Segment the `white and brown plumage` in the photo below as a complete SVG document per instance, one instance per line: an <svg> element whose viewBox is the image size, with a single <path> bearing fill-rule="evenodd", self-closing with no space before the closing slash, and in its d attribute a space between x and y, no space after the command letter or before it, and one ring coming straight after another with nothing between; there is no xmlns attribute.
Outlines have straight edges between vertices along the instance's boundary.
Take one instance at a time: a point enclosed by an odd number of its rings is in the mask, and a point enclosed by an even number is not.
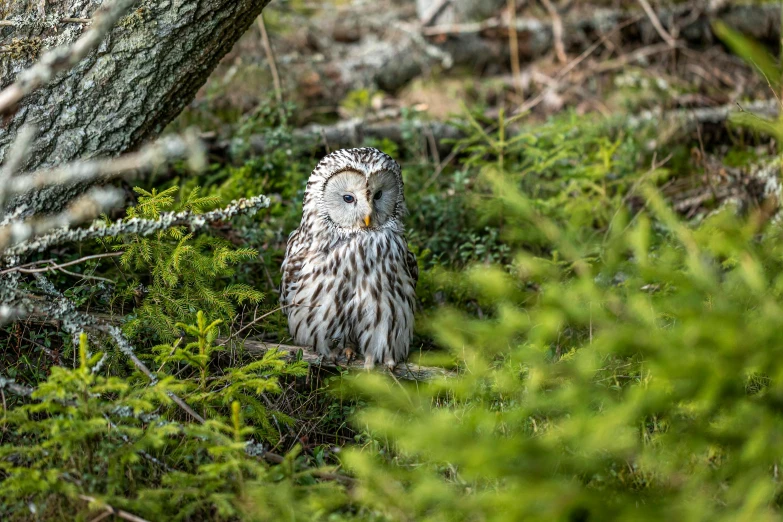
<svg viewBox="0 0 783 522"><path fill-rule="evenodd" d="M365 356L366 368L380 362L392 368L407 356L413 331L415 288L418 278L416 260L407 247L402 219L406 212L400 167L391 157L373 148L339 150L323 158L308 179L303 204L303 216L299 227L290 235L282 268L281 303L288 317L289 330L296 344L313 347L322 356L332 357L347 349L356 349Z"/></svg>

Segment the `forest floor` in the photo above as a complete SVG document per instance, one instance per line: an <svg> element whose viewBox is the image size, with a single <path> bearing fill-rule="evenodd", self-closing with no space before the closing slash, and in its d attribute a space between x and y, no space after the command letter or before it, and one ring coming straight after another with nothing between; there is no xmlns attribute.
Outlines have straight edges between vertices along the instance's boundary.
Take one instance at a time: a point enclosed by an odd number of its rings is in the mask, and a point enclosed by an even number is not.
<svg viewBox="0 0 783 522"><path fill-rule="evenodd" d="M280 267L288 233L298 225L304 182L321 155L342 146L375 146L394 156L403 167L409 211L408 240L423 270L419 288L422 324L433 310L454 305L480 318L488 313L466 289L443 284L444 272L461 270L477 263L509 265L514 255L495 219L481 210L481 199L487 196L475 150L482 139L534 135L553 140L531 160L520 160L532 179L530 196L546 198L602 234L612 217L593 211L584 191L600 192L606 203L639 204L632 190L641 177L655 174L663 192L684 219L699 221L730 199L748 207L762 204L766 179L751 175L775 155L775 141L729 123L729 114L752 110L762 117L777 114L777 95L767 78L713 35L694 34L671 43L667 40L710 14L704 9L664 9L666 30L651 30L651 17L636 2L597 4L571 2L555 20L541 5L522 6L515 14L520 30L515 32L508 7L477 23L422 25L414 8L407 2L312 3L273 3L221 63L184 113L170 127L171 133L196 125L209 145L211 163L206 175L183 178L176 169L136 183L146 190L178 187L178 201L195 187L223 202L264 193L273 199L271 208L249 221L215 226L212 232L235 245L257 248L259 258L244 262L230 281L250 284L266 296L261 304L241 307L225 337L245 339L251 351L291 341L276 303ZM356 406L335 403L318 378L304 386L296 379L269 405L296 420L295 427L281 433L277 448L288 449L299 442L342 444L356 435L345 422ZM11 376L31 374L31 384L62 358L37 340L47 338L46 325L17 327ZM434 361L450 369L455 361L440 356L425 326L420 327L412 350L411 363ZM123 317L134 300L113 298L108 309L93 296L84 300L109 315ZM578 35L553 37L552 22L580 30ZM763 42L774 41L774 24L756 29ZM428 378L427 368L419 374L403 369L399 375ZM413 72L399 61L417 61ZM505 120L505 137L498 135L498 124ZM621 23L601 27L600 21L617 20ZM525 149L511 152L523 158Z"/></svg>
<svg viewBox="0 0 783 522"><path fill-rule="evenodd" d="M722 18L687 4L660 10L665 29L658 31L637 1L627 2L570 2L555 21L541 4L521 2L515 16L521 31L513 31L509 8L499 9L477 24L440 24L432 20L424 30L413 6L406 2L328 4L272 4L226 58L171 130L197 124L210 144L214 162L209 177L169 180L163 185L203 186L225 200L264 192L276 202L252 234L233 238L234 244L260 246L263 274L254 274L254 284L268 296L265 305L241 316L234 327L254 342L289 343L282 314L276 313L247 328L253 318L273 310L287 233L298 225L304 181L321 155L340 147L375 146L393 155L403 167L409 209L408 238L424 272L418 293L424 317L443 306L456 306L481 318L487 313L469 292L443 285L441 271L460 270L475 264L510 264L514 250L503 239L503 229L479 208L486 189L481 180L482 163L471 152L479 126L499 141L498 122L505 118L507 136L530 134L560 136L525 168L544 179L530 184L531 196L559 190L556 203L602 234L612 219L589 209L595 202L582 199L585 190L601 191L606 204L641 204L631 188L652 174L678 214L695 224L730 200L746 209L760 206L768 195L764 167L776 154L775 140L729 122L730 114L748 111L764 118L778 113L778 95L765 75L730 49L732 41L720 40L709 26ZM274 404L303 423L285 438L292 445L302 438L341 445L347 435L344 412L325 412L312 406L320 395L308 392L302 406L283 393ZM762 5L755 10L721 15L745 28L761 17L753 33L773 51L777 27L768 21L769 9ZM436 347L425 326L418 329L410 363L453 365L452 359L428 355ZM580 33L554 38L549 28L554 21ZM419 62L413 73L399 61ZM445 68L442 53L457 54ZM582 184L600 181L600 188L586 189ZM580 138L569 144L569 132ZM418 375L402 369L402 377ZM558 176L556 188L546 185ZM576 172L569 182L564 173Z"/></svg>
<svg viewBox="0 0 783 522"><path fill-rule="evenodd" d="M106 288L60 273L57 280L79 306L123 324L151 366L185 368L165 357L185 336L181 322L193 325L197 309L223 321L216 343L230 340L208 365L216 380L232 375L230 370L257 360L270 345L292 343L277 302L281 264L288 235L299 223L305 180L323 153L348 146L374 146L393 156L402 165L408 209L407 238L420 266L417 325L409 363L426 368L412 377L427 380L433 368L470 374L470 364L456 354L444 326L453 313L494 326L477 327L464 337L475 340L492 328L506 340L499 300L476 290L480 282L502 293L475 273L474 266L520 276L514 287L520 310L544 306L543 281L532 268L526 278L524 253L547 259L564 281L579 276L580 265L543 229L537 230L507 208L525 206L512 198L498 206L498 172L528 199L535 211L568 232L584 261L596 267L595 284L624 285L624 270L602 270L613 258L613 237L637 224L651 197L642 188L652 183L678 219L695 229L731 204L743 215L776 215L780 189L776 139L780 86L757 57L777 52L778 21L764 4L742 5L740 14L679 2L648 12L644 2L561 2L551 11L542 3L518 1L475 21L423 24L412 2L274 2L225 58L192 103L167 130L174 133L196 125L209 148L209 168L196 177L174 167L126 186L140 209L166 210L203 196L202 209L218 207L234 199L266 194L272 204L255 216L214 224L209 233L216 243L158 237L160 259L175 259L184 241L194 242L196 264L218 285L214 298L184 293L166 302L166 269L189 282L176 268L158 269L141 255L120 266L112 257L73 268L80 274L112 278L118 286ZM344 388L354 374L343 366L278 374L281 391L250 399L271 416L256 426L274 454L302 448L295 458L303 469L340 464L343 448L384 448L370 428L355 419L372 400ZM77 365L78 348L66 334L53 334L53 324L34 319L11 326L2 361L9 377L33 387L44 381L54 365ZM587 328L563 327L545 349L549 361L564 360L594 336L592 314ZM600 370L619 388L645 379L635 360ZM751 24L759 47L753 47L720 24L739 21L744 31ZM220 264L210 256L221 249L254 248L255 252ZM647 479L633 470L620 478L632 490ZM127 363L115 355L107 363L110 373L127 370ZM642 288L649 294L668 287L666 282ZM293 347L290 359L313 362ZM64 251L63 261L92 253ZM109 253L116 244L98 244L96 253ZM403 369L393 379L406 378L412 373ZM452 469L440 473L457 482ZM193 288L209 287L201 278ZM130 252L132 243L117 243ZM521 336L508 334L509 344Z"/></svg>

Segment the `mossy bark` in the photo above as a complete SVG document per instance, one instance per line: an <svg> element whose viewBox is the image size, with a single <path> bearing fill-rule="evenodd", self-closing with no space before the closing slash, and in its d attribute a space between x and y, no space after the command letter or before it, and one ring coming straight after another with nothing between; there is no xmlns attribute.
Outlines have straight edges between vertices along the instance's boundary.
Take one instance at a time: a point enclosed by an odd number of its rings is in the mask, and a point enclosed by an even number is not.
<svg viewBox="0 0 783 522"><path fill-rule="evenodd" d="M0 123L0 163L7 154L9 146L22 124L34 124L38 134L23 170L52 166L73 160L113 155L136 148L141 143L160 134L194 96L216 65L259 14L270 0L143 0L117 25L97 50L71 70L54 78L52 82L23 101L15 114ZM47 3L45 13L41 13L38 1L26 0L12 4L3 17L15 24L0 27L0 48L15 42L15 48L22 48L25 41L37 43L29 52L0 53L0 89L13 82L18 73L31 65L41 50L75 41L85 29L86 24L60 21L65 18L90 18L101 5L101 0L71 0ZM49 191L34 202L35 206L61 207L78 189Z"/></svg>

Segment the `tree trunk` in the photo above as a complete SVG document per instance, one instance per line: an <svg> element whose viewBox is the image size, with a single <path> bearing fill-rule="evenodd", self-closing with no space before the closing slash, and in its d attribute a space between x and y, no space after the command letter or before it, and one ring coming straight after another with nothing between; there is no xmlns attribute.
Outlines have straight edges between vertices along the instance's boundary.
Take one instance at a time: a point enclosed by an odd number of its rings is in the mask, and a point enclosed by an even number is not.
<svg viewBox="0 0 783 522"><path fill-rule="evenodd" d="M33 124L38 134L22 170L52 166L69 161L100 156L111 156L134 148L143 142L160 134L192 98L219 61L260 13L269 0L141 0L114 28L98 49L72 69L54 78L52 82L22 101L15 114L0 123L0 163L6 157L10 143L23 124ZM75 41L85 29L86 22L101 4L101 0L71 0L46 3L40 0L15 0L6 9L0 4L0 56L0 89L9 86L20 72L30 66L44 49ZM74 195L72 191L51 191L43 198L50 209L59 208Z"/></svg>

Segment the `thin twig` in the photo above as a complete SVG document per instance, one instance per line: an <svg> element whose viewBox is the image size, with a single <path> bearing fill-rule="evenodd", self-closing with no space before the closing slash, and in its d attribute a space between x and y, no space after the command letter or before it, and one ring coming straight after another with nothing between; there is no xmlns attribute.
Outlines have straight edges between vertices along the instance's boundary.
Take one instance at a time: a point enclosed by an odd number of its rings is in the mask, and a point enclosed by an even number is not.
<svg viewBox="0 0 783 522"><path fill-rule="evenodd" d="M647 0L637 0L647 15L654 28L665 42L672 48L677 47L677 42L666 30L661 23L658 17ZM541 0L545 2L549 0Z"/></svg>
<svg viewBox="0 0 783 522"><path fill-rule="evenodd" d="M79 18L67 17L59 20L60 23L89 24L93 21L91 18ZM15 27L19 24L13 20L0 20L0 27Z"/></svg>
<svg viewBox="0 0 783 522"><path fill-rule="evenodd" d="M294 306L294 304L286 305L275 308L275 309L263 314L259 317L254 319L249 323L234 333L224 341L217 346L222 346L226 344L234 338L238 337L239 334L260 321L276 312L277 312L289 307Z"/></svg>
<svg viewBox="0 0 783 522"><path fill-rule="evenodd" d="M421 189L421 192L423 192L428 188L435 182L446 166L448 166L461 151L462 147L461 145L456 145L451 151L448 155L443 161L438 163L434 173L430 177L424 184Z"/></svg>
<svg viewBox="0 0 783 522"><path fill-rule="evenodd" d="M631 53L625 54L614 60L608 60L600 63L593 67L591 71L601 73L616 70L623 67L632 62L658 54L665 52L672 48L668 44L658 44L638 49ZM679 46L675 41L675 47Z"/></svg>
<svg viewBox="0 0 783 522"><path fill-rule="evenodd" d="M98 276L77 273L58 267L57 266L57 270L63 273L83 279L88 280L94 280L98 281L107 282L113 285L117 285L116 281L106 278Z"/></svg>
<svg viewBox="0 0 783 522"><path fill-rule="evenodd" d="M88 24L89 24L93 21L92 20L91 18L81 18L68 17L60 19L60 22L63 23Z"/></svg>
<svg viewBox="0 0 783 522"><path fill-rule="evenodd" d="M440 165L441 161L440 156L437 145L436 139L430 125L424 127L424 131L430 147L435 165Z"/></svg>
<svg viewBox="0 0 783 522"><path fill-rule="evenodd" d="M276 99L278 105L278 109L282 124L285 119L285 112L283 106L282 88L275 57L267 31L264 22L263 13L260 13L257 19L257 24L261 33L262 41L267 60L272 76Z"/></svg>
<svg viewBox="0 0 783 522"><path fill-rule="evenodd" d="M552 20L552 27L553 41L556 55L559 61L564 64L568 62L563 39L563 22L557 10L553 5L550 0L541 0L542 3L547 10Z"/></svg>
<svg viewBox="0 0 783 522"><path fill-rule="evenodd" d="M45 272L81 263L90 260L103 258L120 256L124 254L123 250L116 252L112 252L87 256L65 263L57 264L51 259L33 262L0 271L0 275L2 275L10 272L19 271L25 273L34 273ZM28 267L37 265L51 262L50 266L39 268L26 268Z"/></svg>
<svg viewBox="0 0 783 522"><path fill-rule="evenodd" d="M516 0L507 0L507 9L510 17L509 30L509 46L511 67L512 71L514 88L519 96L523 96L521 81L521 73L519 52L517 28L516 25Z"/></svg>

